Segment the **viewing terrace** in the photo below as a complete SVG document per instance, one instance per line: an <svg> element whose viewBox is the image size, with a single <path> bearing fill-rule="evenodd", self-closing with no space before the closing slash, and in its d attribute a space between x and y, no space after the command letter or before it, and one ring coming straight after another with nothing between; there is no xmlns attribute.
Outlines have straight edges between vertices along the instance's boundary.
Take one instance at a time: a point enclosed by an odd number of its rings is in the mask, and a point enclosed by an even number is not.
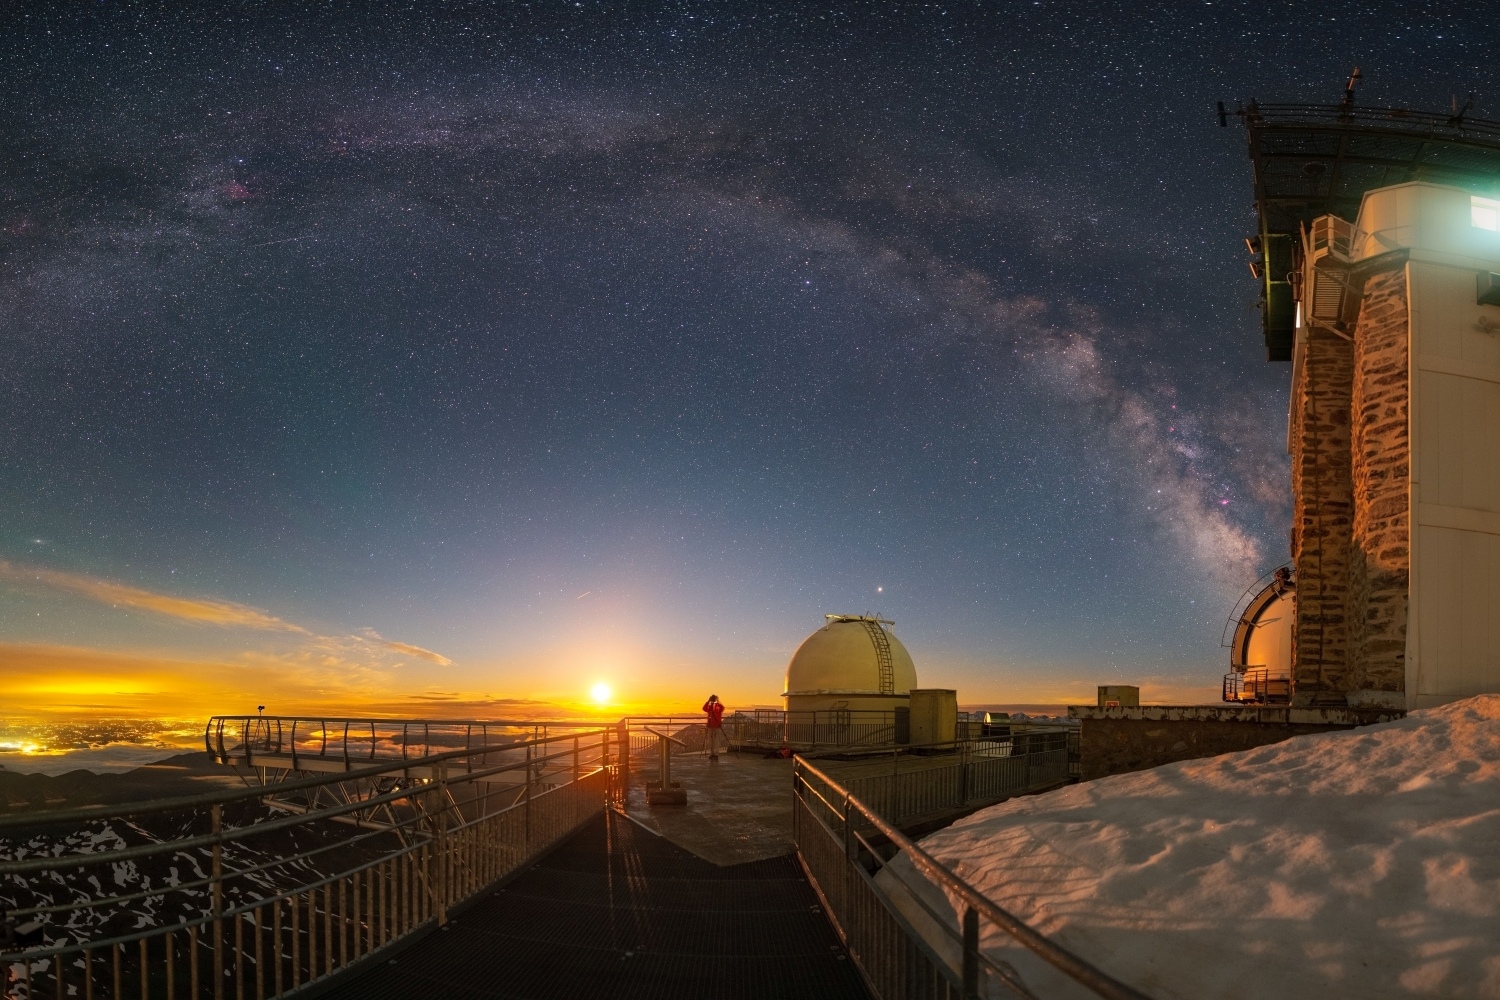
<svg viewBox="0 0 1500 1000"><path fill-rule="evenodd" d="M981 928L993 924L1107 998L1143 996L1045 940L927 856L909 838L983 805L1069 782L1069 731L1037 726L925 746L848 744L786 758L753 748L758 733L742 727L735 751L708 758L700 718L661 717L611 725L363 720L215 719L206 731L209 753L245 778L247 788L179 799L0 819L0 876L11 899L1 959L11 971L10 996L215 998L432 996L529 998L586 996L923 997L1032 996L1007 965L989 961L979 947ZM922 912L929 904L897 891L878 872L900 852L959 903L961 912ZM656 776L662 736L668 733L673 777L685 790L685 806L651 805L644 789Z"/></svg>

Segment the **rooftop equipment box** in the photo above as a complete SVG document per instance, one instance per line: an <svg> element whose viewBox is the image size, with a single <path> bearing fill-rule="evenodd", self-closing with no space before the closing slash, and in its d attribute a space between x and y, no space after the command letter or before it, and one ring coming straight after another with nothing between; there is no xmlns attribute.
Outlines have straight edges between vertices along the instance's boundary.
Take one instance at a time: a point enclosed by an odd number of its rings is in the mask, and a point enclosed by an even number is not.
<svg viewBox="0 0 1500 1000"><path fill-rule="evenodd" d="M911 689L910 694L910 740L913 745L953 742L956 738L957 708L956 689Z"/></svg>
<svg viewBox="0 0 1500 1000"><path fill-rule="evenodd" d="M1140 707L1139 686L1123 685L1099 685L1098 690L1098 707Z"/></svg>

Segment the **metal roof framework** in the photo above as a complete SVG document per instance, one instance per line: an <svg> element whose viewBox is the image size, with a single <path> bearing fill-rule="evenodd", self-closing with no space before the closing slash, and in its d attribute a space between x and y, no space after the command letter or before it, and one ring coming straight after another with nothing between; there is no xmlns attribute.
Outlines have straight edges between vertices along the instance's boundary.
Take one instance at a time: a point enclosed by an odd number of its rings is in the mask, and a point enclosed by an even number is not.
<svg viewBox="0 0 1500 1000"><path fill-rule="evenodd" d="M1364 192L1417 179L1489 192L1500 190L1500 122L1470 119L1461 113L1445 114L1394 108L1361 108L1348 101L1337 105L1261 104L1254 102L1232 113L1220 108L1221 125L1233 113L1246 125L1259 227L1261 303L1268 360L1290 361L1296 309L1288 275L1297 267L1301 227L1329 213L1354 222Z"/></svg>

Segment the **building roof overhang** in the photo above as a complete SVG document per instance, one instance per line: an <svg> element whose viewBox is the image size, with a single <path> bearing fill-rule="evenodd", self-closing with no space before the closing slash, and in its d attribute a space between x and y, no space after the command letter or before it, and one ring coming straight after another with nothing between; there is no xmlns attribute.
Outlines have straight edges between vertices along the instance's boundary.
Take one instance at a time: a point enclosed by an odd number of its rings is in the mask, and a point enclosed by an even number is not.
<svg viewBox="0 0 1500 1000"><path fill-rule="evenodd" d="M1263 326L1269 360L1290 361L1295 313L1289 274L1295 270L1301 228L1320 216L1332 214L1353 222L1366 191L1417 180L1489 191L1500 189L1500 122L1471 119L1461 113L1443 114L1396 108L1362 108L1347 102L1337 105L1261 104L1254 102L1231 113L1221 108L1220 123L1225 125L1230 114L1240 117L1246 127L1258 221L1257 252Z"/></svg>

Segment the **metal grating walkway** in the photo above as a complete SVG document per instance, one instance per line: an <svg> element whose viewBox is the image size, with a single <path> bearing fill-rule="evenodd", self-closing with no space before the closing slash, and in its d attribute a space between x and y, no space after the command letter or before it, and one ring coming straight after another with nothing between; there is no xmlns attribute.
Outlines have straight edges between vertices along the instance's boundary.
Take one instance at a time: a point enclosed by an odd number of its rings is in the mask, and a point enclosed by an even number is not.
<svg viewBox="0 0 1500 1000"><path fill-rule="evenodd" d="M608 810L532 867L461 914L447 927L322 995L347 1000L408 1000L413 997L500 998L507 1000L678 1000L736 1000L740 998L843 998L867 1000L868 995L795 860L789 856L724 867L712 864Z"/></svg>

